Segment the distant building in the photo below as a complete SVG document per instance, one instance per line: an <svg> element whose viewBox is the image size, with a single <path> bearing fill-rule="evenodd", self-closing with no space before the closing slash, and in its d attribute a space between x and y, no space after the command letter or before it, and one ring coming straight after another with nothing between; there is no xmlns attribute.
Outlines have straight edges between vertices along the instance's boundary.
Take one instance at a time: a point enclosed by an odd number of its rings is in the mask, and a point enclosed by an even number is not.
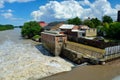
<svg viewBox="0 0 120 80"><path fill-rule="evenodd" d="M119 9L117 17L117 21L120 22L120 11Z"/></svg>
<svg viewBox="0 0 120 80"><path fill-rule="evenodd" d="M64 31L65 34L67 34L67 36L78 37L92 37L97 35L97 29L95 28L89 28L89 27L85 25L81 25L77 26L76 25L62 24L64 25L60 26L61 31Z"/></svg>
<svg viewBox="0 0 120 80"><path fill-rule="evenodd" d="M63 23L64 25L64 22L60 22L54 21L56 22L52 22L48 24L48 25L44 27L44 30L59 30L59 28Z"/></svg>
<svg viewBox="0 0 120 80"><path fill-rule="evenodd" d="M48 25L46 24L48 23L43 22L45 21L41 21L39 22L38 22L41 27L43 28Z"/></svg>

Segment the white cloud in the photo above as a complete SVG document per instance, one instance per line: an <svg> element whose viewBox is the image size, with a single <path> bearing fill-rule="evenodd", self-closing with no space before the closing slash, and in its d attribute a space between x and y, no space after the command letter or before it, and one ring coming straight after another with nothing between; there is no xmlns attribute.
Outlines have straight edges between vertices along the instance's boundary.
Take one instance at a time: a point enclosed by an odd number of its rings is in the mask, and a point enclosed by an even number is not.
<svg viewBox="0 0 120 80"><path fill-rule="evenodd" d="M4 1L2 0L0 0L0 8L3 8L4 7L3 3L4 5Z"/></svg>
<svg viewBox="0 0 120 80"><path fill-rule="evenodd" d="M60 19L65 19L72 18L78 16L80 17L82 13L83 9L82 6L80 6L78 2L73 0L69 0L71 1L65 1L59 2L55 1L51 1L44 6L40 6L39 9L40 10L34 11L30 14L34 17L35 20L38 19L50 21L53 20L58 19L62 20Z"/></svg>
<svg viewBox="0 0 120 80"><path fill-rule="evenodd" d="M111 7L111 4L106 0L97 0L88 6L90 6L90 7L86 9L83 10L85 10L83 16L92 17L96 17L100 19L101 19L102 16L107 15L111 16L114 20L117 13L117 10Z"/></svg>
<svg viewBox="0 0 120 80"><path fill-rule="evenodd" d="M14 16L13 15L12 13L5 13L1 14L4 18L9 19L10 19Z"/></svg>
<svg viewBox="0 0 120 80"><path fill-rule="evenodd" d="M44 5L39 7L39 10L33 11L31 14L35 21L36 20L42 20L50 22L51 21L58 20L62 20L75 17L77 16L83 19L90 17L92 17L90 18L96 17L100 19L102 19L100 18L104 15L108 15L111 16L115 21L116 19L117 13L117 9L120 8L120 5L117 5L116 8L112 8L110 2L107 0L96 0L93 2L92 3L88 0L82 0L84 1L78 0L79 1L75 0L67 0L65 1L60 1L62 2L55 1L51 1L48 3Z"/></svg>
<svg viewBox="0 0 120 80"><path fill-rule="evenodd" d="M35 18L33 19L37 21L38 19L39 21L39 16L42 16L44 14L42 12L38 11L33 11L31 15Z"/></svg>
<svg viewBox="0 0 120 80"><path fill-rule="evenodd" d="M11 12L11 10L5 13L2 13L1 16L3 16L5 19L10 20L14 20L12 21L19 20L24 20L21 18L15 18Z"/></svg>
<svg viewBox="0 0 120 80"><path fill-rule="evenodd" d="M18 2L25 2L36 1L34 0L3 0L6 2L11 2L9 3Z"/></svg>
<svg viewBox="0 0 120 80"><path fill-rule="evenodd" d="M5 1L6 2L10 3L17 2L22 2L20 3L25 2L36 1L34 0L0 0L0 8L3 8L4 6Z"/></svg>
<svg viewBox="0 0 120 80"><path fill-rule="evenodd" d="M92 4L88 1L90 0L81 0L83 1L79 1L80 5L86 6L86 5L90 6Z"/></svg>
<svg viewBox="0 0 120 80"><path fill-rule="evenodd" d="M7 12L13 12L13 10L9 9L8 8Z"/></svg>
<svg viewBox="0 0 120 80"><path fill-rule="evenodd" d="M118 4L114 7L118 10L120 10L120 4Z"/></svg>
<svg viewBox="0 0 120 80"><path fill-rule="evenodd" d="M1 13L7 13L5 12L9 13L8 12L10 13L14 11L12 9L8 9L6 10L0 10Z"/></svg>
<svg viewBox="0 0 120 80"><path fill-rule="evenodd" d="M11 9L6 9L8 10L0 10L0 16L1 16L7 20L13 20L11 21L19 20L17 21L22 20L24 19L22 18L18 18L14 17L13 12L15 11Z"/></svg>

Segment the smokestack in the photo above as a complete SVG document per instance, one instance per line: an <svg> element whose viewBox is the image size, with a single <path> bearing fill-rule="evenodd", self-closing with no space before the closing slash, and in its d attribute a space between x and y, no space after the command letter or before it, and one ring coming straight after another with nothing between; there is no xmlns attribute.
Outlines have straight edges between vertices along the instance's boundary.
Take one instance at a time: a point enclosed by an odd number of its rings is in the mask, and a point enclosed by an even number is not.
<svg viewBox="0 0 120 80"><path fill-rule="evenodd" d="M117 16L117 21L120 22L120 11L119 9Z"/></svg>

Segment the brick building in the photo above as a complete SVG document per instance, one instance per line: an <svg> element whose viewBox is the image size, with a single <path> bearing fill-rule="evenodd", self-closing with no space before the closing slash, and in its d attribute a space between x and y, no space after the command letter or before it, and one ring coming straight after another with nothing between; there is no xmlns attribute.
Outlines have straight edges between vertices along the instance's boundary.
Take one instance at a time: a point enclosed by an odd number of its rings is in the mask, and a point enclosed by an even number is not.
<svg viewBox="0 0 120 80"><path fill-rule="evenodd" d="M41 35L41 40L44 47L51 53L55 56L59 56L61 52L61 50L63 46L63 44L67 41L67 37L64 33L63 35L63 32L59 31L61 32L57 31L44 31L46 32L42 32Z"/></svg>

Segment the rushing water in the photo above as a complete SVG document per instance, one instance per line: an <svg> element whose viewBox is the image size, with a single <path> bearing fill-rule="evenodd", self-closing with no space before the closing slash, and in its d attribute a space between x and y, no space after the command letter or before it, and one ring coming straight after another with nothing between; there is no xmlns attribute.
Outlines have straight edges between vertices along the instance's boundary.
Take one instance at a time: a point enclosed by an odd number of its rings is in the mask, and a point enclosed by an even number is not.
<svg viewBox="0 0 120 80"><path fill-rule="evenodd" d="M73 65L73 64L70 63L59 57L53 57L45 55L43 54L50 54L45 50L44 49L41 45L37 45L40 44L30 40L25 40L21 38L20 31L21 31L18 27L18 29L4 31L0 32L0 80L21 80L36 79L51 75L57 73L65 71L69 71Z"/></svg>

